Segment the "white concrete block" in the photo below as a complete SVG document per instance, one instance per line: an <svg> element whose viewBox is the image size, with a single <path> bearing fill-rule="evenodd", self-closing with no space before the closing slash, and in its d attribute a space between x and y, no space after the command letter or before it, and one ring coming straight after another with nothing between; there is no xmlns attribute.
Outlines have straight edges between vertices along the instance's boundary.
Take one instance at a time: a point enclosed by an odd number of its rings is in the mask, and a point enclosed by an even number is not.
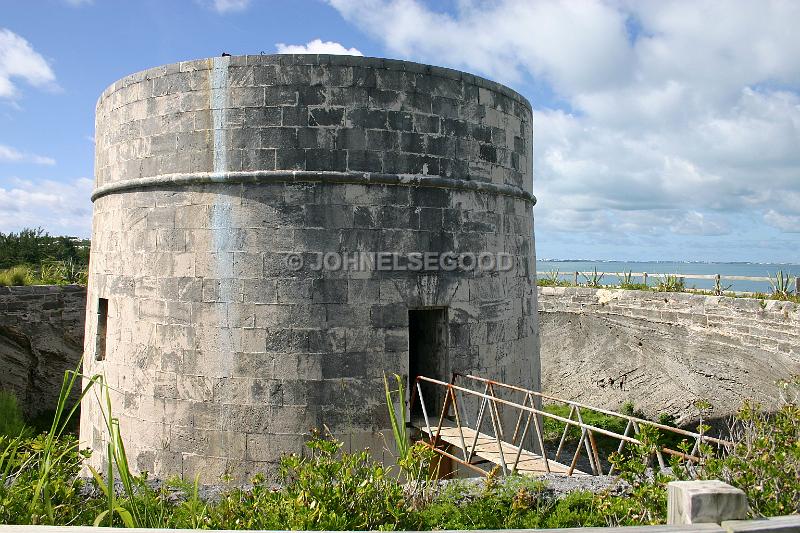
<svg viewBox="0 0 800 533"><path fill-rule="evenodd" d="M746 495L742 490L718 480L700 480L696 481L676 481L668 483L668 509L667 524L676 525L706 523L714 523L718 524L726 520L740 520L745 518L748 510Z"/></svg>

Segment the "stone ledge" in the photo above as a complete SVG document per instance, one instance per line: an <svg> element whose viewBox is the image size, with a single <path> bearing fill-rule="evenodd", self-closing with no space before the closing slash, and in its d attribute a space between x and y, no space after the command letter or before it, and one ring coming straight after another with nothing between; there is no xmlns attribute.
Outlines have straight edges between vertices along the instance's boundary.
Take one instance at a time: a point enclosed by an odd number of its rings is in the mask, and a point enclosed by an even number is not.
<svg viewBox="0 0 800 533"><path fill-rule="evenodd" d="M85 291L85 287L78 285L22 285L20 286L0 286L0 297L6 296L31 295L61 294L62 293L75 293Z"/></svg>
<svg viewBox="0 0 800 533"><path fill-rule="evenodd" d="M370 185L387 185L469 190L514 197L536 205L536 196L513 186L477 181L447 178L438 176L390 174L355 172L311 171L247 171L216 173L201 172L193 173L160 175L114 182L96 188L90 197L93 202L99 198L111 194L127 190L191 184L230 183L324 183Z"/></svg>
<svg viewBox="0 0 800 533"><path fill-rule="evenodd" d="M724 529L730 533L741 532L764 532L787 533L800 533L800 515L775 517L758 520L737 520L723 521L721 525Z"/></svg>

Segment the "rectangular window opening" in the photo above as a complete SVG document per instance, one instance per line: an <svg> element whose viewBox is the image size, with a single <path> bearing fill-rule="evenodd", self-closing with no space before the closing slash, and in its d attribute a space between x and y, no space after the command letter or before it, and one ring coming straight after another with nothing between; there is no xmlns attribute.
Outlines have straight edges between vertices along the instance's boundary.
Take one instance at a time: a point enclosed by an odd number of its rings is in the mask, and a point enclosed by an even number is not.
<svg viewBox="0 0 800 533"><path fill-rule="evenodd" d="M416 388L416 376L423 376L447 382L450 381L449 371L450 371L448 348L448 325L447 308L409 309L409 397L413 396ZM428 417L433 424L438 419L443 403L445 388L422 382L421 386ZM413 423L423 422L422 401L415 401L410 414Z"/></svg>
<svg viewBox="0 0 800 533"><path fill-rule="evenodd" d="M98 301L97 322L96 335L96 341L95 360L100 361L105 360L106 355L107 333L108 311L108 298L99 298Z"/></svg>

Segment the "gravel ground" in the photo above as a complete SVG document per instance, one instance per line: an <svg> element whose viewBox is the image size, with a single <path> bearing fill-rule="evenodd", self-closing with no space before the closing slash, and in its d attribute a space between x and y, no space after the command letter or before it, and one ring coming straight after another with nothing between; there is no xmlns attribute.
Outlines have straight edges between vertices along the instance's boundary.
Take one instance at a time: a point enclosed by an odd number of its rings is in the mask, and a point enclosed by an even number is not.
<svg viewBox="0 0 800 533"><path fill-rule="evenodd" d="M554 474L547 474L536 478L528 477L513 477L497 479L502 484L507 484L507 487L515 491L520 485L528 485L533 481L539 480L545 484L544 494L548 497L561 499L571 492L580 491L586 491L597 493L607 491L615 495L624 494L628 488L627 484L612 476L594 476L572 477L561 476ZM466 498L470 499L479 496L487 479L483 477L474 477L445 480L439 480L439 492L443 492L450 484L461 484L471 488L467 493Z"/></svg>
<svg viewBox="0 0 800 533"><path fill-rule="evenodd" d="M569 477L551 474L547 474L540 477L557 496L563 496L571 492L579 490L584 490L596 493L607 490L622 493L628 485L618 480L615 476L593 476Z"/></svg>
<svg viewBox="0 0 800 533"><path fill-rule="evenodd" d="M500 483L509 483L514 485L527 482L534 479L544 482L548 493L557 498L561 498L572 492L581 490L597 493L609 490L613 494L623 494L628 486L613 476L577 476L569 477L552 474L547 474L536 478L510 478L500 479ZM201 500L212 503L218 502L224 493L235 488L240 488L246 491L251 489L253 485L200 485L197 490ZM476 477L438 481L441 490L453 483L462 483L468 485L474 485L476 495L485 483L485 477ZM102 497L102 491L94 485L92 478L85 478L81 491L83 496L90 498L97 498ZM170 486L167 501L177 502L185 500L190 496L192 488L186 490ZM148 487L157 490L163 486L164 480L154 479L147 479ZM116 481L115 490L117 494L124 495L125 491L120 481ZM270 487L274 490L280 490L280 485L274 484Z"/></svg>

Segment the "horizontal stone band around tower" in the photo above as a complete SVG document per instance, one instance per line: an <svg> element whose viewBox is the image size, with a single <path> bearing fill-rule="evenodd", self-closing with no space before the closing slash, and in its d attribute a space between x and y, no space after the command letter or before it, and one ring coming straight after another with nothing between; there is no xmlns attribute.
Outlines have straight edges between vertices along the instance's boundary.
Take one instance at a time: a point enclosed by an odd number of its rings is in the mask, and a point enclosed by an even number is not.
<svg viewBox="0 0 800 533"><path fill-rule="evenodd" d="M210 173L204 172L171 174L113 182L99 187L94 190L91 197L92 201L110 194L138 189L191 184L220 183L308 183L318 182L365 185L390 185L465 190L508 196L520 199L535 205L536 197L528 192L512 186L481 182L476 182L431 176L372 173L323 171L242 171L238 172Z"/></svg>

